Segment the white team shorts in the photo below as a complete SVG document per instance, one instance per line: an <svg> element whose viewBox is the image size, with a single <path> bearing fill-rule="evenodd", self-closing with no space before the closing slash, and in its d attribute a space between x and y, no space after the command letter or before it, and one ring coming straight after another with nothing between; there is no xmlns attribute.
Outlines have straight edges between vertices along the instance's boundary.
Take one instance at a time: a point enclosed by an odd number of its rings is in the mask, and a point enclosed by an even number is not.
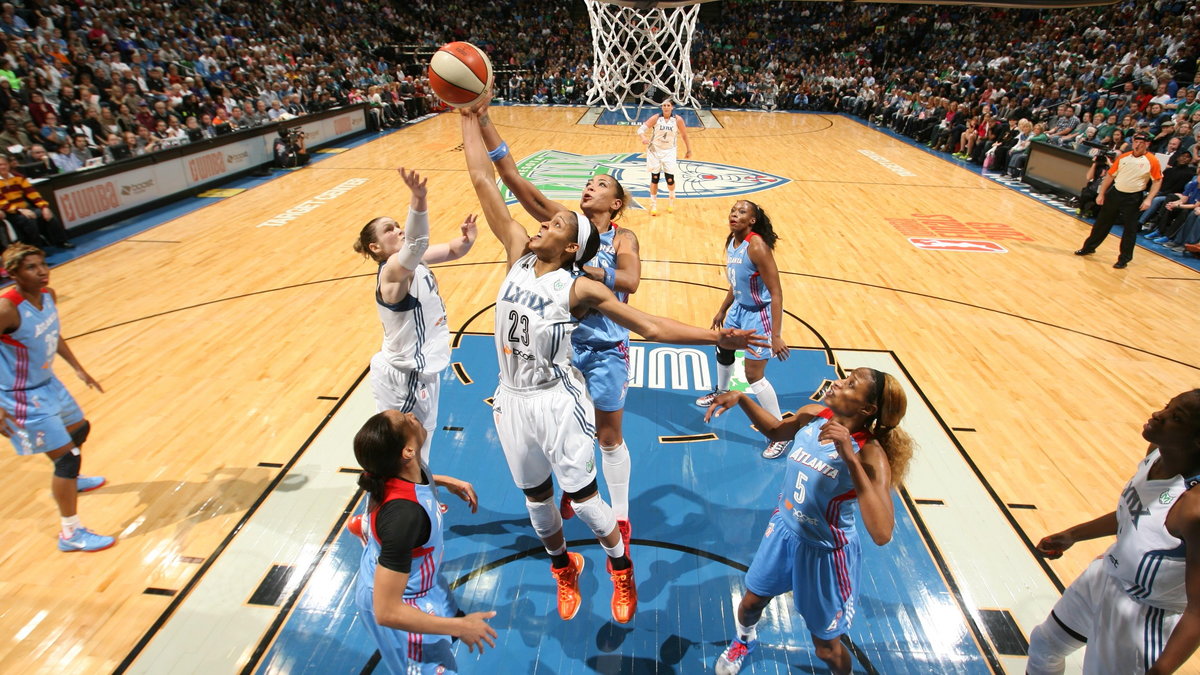
<svg viewBox="0 0 1200 675"><path fill-rule="evenodd" d="M500 441L515 484L522 489L538 487L553 473L562 491L575 492L589 485L596 477L594 411L582 379L571 376L543 388L514 390L501 385L496 391L493 402L493 417Z"/></svg>
<svg viewBox="0 0 1200 675"><path fill-rule="evenodd" d="M674 175L678 175L679 171L677 161L677 148L673 148L666 150L656 150L649 147L646 152L647 166L648 172L652 174L657 173L665 173Z"/></svg>
<svg viewBox="0 0 1200 675"><path fill-rule="evenodd" d="M428 432L423 454L428 462L428 449L437 424L439 394L440 394L440 373L417 373L396 368L389 363L382 353L376 353L370 363L370 380L377 411L394 410L413 413Z"/></svg>
<svg viewBox="0 0 1200 675"><path fill-rule="evenodd" d="M1138 602L1126 595L1121 586L1104 568L1104 561L1097 557L1066 590L1053 609L1054 616L1069 629L1087 639L1083 671L1084 675L1123 675L1146 672L1159 656L1181 614Z"/></svg>

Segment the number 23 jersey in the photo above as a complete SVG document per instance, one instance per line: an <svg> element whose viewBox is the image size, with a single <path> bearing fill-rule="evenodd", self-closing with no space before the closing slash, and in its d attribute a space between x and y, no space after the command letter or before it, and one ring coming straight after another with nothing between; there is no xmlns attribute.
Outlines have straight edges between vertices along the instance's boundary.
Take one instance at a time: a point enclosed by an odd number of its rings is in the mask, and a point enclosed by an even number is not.
<svg viewBox="0 0 1200 675"><path fill-rule="evenodd" d="M500 371L500 384L519 389L543 385L568 376L573 370L571 336L578 321L570 313L570 291L578 275L564 269L554 270L538 277L535 272L536 255L529 253L522 257L513 265L503 283L497 297L495 315L495 342Z"/></svg>

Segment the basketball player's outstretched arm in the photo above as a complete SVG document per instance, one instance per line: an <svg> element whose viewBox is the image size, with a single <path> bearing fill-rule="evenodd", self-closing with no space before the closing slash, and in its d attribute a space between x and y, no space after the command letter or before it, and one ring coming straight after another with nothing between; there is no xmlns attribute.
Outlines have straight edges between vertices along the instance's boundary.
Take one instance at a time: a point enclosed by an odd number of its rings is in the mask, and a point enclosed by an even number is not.
<svg viewBox="0 0 1200 675"><path fill-rule="evenodd" d="M761 237L754 237L748 248L748 255L759 271L759 275L771 296L770 302L772 315L772 343L771 350L774 356L785 361L789 355L789 350L782 336L783 294L778 269L772 251Z"/></svg>
<svg viewBox="0 0 1200 675"><path fill-rule="evenodd" d="M511 154L506 152L502 158L494 162L501 179L517 199L526 212L540 222L549 220L557 213L570 209L564 205L547 198L534 184L521 175ZM471 108L472 112L479 115L479 123L486 149L490 152L501 148L504 142L489 116L490 95Z"/></svg>
<svg viewBox="0 0 1200 675"><path fill-rule="evenodd" d="M667 318L646 313L619 301L613 293L602 283L580 276L572 286L570 298L572 312L578 315L589 309L595 309L622 326L649 340L677 344L714 344L726 349L735 350L750 346L760 347L767 345L765 336L755 334L750 330L723 329L719 331L702 329Z"/></svg>
<svg viewBox="0 0 1200 675"><path fill-rule="evenodd" d="M1090 521L1078 524L1060 532L1046 536L1039 542L1036 548L1043 556L1049 559L1057 559L1076 542L1116 535L1118 526L1116 510Z"/></svg>
<svg viewBox="0 0 1200 675"><path fill-rule="evenodd" d="M408 293L414 271L422 261L423 255L427 252L429 237L429 226L427 208L427 179L423 178L415 171L409 171L401 166L397 171L410 191L411 198L404 228L403 241L397 251L388 258L381 271L380 276L379 292L384 302L395 303L403 299ZM395 227L394 222L389 222L387 226L389 230Z"/></svg>
<svg viewBox="0 0 1200 675"><path fill-rule="evenodd" d="M458 638L466 644L471 651L477 649L482 654L484 643L493 648L496 632L485 621L495 616L496 612L475 612L462 617L441 617L427 613L403 601L403 594L408 584L409 574L388 569L377 565L373 598L373 606L377 623L382 626L414 633L449 635Z"/></svg>
<svg viewBox="0 0 1200 675"><path fill-rule="evenodd" d="M776 419L774 415L764 409L752 398L739 391L728 391L718 396L709 407L704 418L706 422L710 421L736 405L740 406L755 428L771 441L788 441L794 439L795 435L824 409L822 405L808 404L797 410L795 414L785 419Z"/></svg>
<svg viewBox="0 0 1200 675"><path fill-rule="evenodd" d="M511 267L528 249L529 236L522 226L512 218L495 183L495 175L484 146L478 114L466 109L460 109L463 143L463 150L471 180L489 227L504 247L507 255L507 267Z"/></svg>
<svg viewBox="0 0 1200 675"><path fill-rule="evenodd" d="M469 214L460 226L462 235L447 242L430 246L421 260L429 265L453 261L461 258L469 252L477 237L476 214Z"/></svg>
<svg viewBox="0 0 1200 675"><path fill-rule="evenodd" d="M1165 524L1170 534L1184 541L1186 549L1185 576L1186 607L1163 648L1159 657L1148 671L1146 675L1166 675L1174 672L1190 658L1200 644L1200 495L1190 490L1182 494L1168 513Z"/></svg>

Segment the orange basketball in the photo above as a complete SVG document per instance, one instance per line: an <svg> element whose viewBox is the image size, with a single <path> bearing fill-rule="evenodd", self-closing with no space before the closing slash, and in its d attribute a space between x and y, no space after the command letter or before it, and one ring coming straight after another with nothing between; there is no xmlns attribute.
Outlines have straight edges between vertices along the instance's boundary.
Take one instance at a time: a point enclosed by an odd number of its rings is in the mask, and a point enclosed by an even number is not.
<svg viewBox="0 0 1200 675"><path fill-rule="evenodd" d="M431 58L428 73L430 85L434 93L444 102L454 107L466 107L478 102L492 86L493 73L490 60L484 52L469 42L456 41L442 46Z"/></svg>

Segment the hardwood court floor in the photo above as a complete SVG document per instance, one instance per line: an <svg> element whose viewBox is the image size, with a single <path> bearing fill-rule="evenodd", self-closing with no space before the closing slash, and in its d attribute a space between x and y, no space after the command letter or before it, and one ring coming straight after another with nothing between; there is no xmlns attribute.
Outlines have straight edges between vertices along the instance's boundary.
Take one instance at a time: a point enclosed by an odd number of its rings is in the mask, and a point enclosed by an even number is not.
<svg viewBox="0 0 1200 675"><path fill-rule="evenodd" d="M51 276L60 299L65 337L107 393L88 392L60 362L58 371L93 423L83 471L108 475L110 485L79 500L84 521L97 532L120 534L117 547L94 555L62 555L54 548L55 515L48 491L49 464L36 458L0 456L0 532L8 544L0 554L0 633L15 636L0 648L0 672L101 672L116 668L170 604L170 595L146 594L147 587L177 591L185 586L272 482L290 460L364 370L380 339L371 299L374 267L349 249L361 225L378 214L403 215L409 197L393 168L410 166L428 175L434 242L452 237L466 212L479 212L463 166L457 117L448 113L323 161L61 266ZM786 185L749 195L770 213L782 238L776 250L789 318L783 325L789 345L893 351L949 426L1000 502L1037 507L1010 509L1012 520L1030 540L1112 509L1121 487L1146 449L1139 432L1146 416L1178 392L1197 386L1200 320L1193 310L1200 274L1140 249L1128 270L1113 270L1115 238L1088 260L1070 255L1086 234L1087 225L960 167L854 122L837 116L716 112L723 128L692 131L693 160L738 166L788 177ZM655 218L635 209L622 220L640 237L644 280L633 305L706 326L724 294L723 245L731 197L680 200L674 214ZM518 158L546 149L583 154L640 152L632 128L577 126L582 108L496 108L491 115ZM491 303L503 273L501 248L486 230L463 264L436 270L454 329ZM956 222L962 239L995 241L1008 253L920 250L907 237L948 236ZM1068 583L1107 542L1081 544L1049 568ZM666 279L693 283L682 296ZM486 311L470 329L490 330ZM277 216L309 201L284 224Z"/></svg>

